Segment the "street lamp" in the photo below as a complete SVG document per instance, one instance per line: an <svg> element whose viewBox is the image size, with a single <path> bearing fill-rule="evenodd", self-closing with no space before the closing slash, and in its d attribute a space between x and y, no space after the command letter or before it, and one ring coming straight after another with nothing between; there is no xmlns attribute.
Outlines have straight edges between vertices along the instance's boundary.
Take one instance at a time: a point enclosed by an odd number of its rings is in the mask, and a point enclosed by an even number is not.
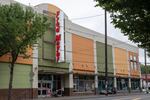
<svg viewBox="0 0 150 100"><path fill-rule="evenodd" d="M108 63L107 54L107 13L105 9L105 85L106 95L108 95L108 66L107 63L108 65L107 61Z"/></svg>
<svg viewBox="0 0 150 100"><path fill-rule="evenodd" d="M147 60L146 53L146 49L144 49L145 62L145 75L146 87L146 92L148 95L148 86L147 73L147 69L148 71L147 66Z"/></svg>

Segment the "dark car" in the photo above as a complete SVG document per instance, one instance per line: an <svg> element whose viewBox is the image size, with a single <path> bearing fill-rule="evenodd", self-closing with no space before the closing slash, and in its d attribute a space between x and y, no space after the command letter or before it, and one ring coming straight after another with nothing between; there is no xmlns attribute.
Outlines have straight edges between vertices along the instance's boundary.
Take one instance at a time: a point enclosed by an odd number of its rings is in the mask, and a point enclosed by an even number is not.
<svg viewBox="0 0 150 100"><path fill-rule="evenodd" d="M117 92L115 88L108 88L108 89L107 93L106 90L102 90L98 93L103 94L116 94Z"/></svg>

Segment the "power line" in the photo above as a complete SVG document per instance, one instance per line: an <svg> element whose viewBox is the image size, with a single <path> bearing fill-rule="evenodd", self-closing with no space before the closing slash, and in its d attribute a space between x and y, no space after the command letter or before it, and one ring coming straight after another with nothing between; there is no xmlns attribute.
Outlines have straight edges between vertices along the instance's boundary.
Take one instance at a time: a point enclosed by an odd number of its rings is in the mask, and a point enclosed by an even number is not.
<svg viewBox="0 0 150 100"><path fill-rule="evenodd" d="M96 15L84 17L73 18L70 20L82 20L91 18L98 17L103 15L105 14L98 14L100 15Z"/></svg>
<svg viewBox="0 0 150 100"><path fill-rule="evenodd" d="M104 37L100 37L98 34L92 34L92 33L89 33L84 31L81 31L76 29L70 28L68 27L65 28L68 29L69 31L65 31L66 33L70 33L73 34L73 33L69 32L71 30L71 31L76 31L81 33L83 33L88 35L90 35L94 37L98 37L98 38L101 38L104 39ZM128 41L121 41L114 38L113 38L114 39L113 41L115 42L118 42L118 43L115 43L115 44L124 44L124 45L130 45L129 43L125 43L125 42L132 42L128 40ZM99 33L100 35L104 36L104 34L101 34ZM112 38L112 37L109 36L108 37ZM119 43L119 42L122 42L122 43ZM81 37L83 37L82 35ZM131 45L132 47L133 45ZM79 35L80 36L80 35ZM90 38L89 38L90 39ZM112 40L112 39L111 40ZM115 41L114 40L115 40ZM99 41L98 41L99 42ZM119 42L118 42L119 41Z"/></svg>
<svg viewBox="0 0 150 100"><path fill-rule="evenodd" d="M92 33L84 32L84 31L80 31L75 29L69 28L66 27L66 29L71 30L71 31L77 31L78 32L84 33L93 36L93 37L98 37L98 38L101 38L104 39L104 37L100 37L97 35L96 34L92 34ZM113 39L117 41L113 41L118 43L113 43L113 45L120 45L121 44L121 45L130 45L129 42L132 42L128 40L128 41L121 41L116 39ZM70 33L73 34L72 32L69 32L69 31L65 31L66 32L66 34L69 34ZM81 36L79 35L80 37L83 37L83 36ZM97 42L100 42L100 41L97 41ZM122 43L119 43L119 42L122 42ZM128 43L125 43L125 42L128 42ZM69 40L68 42L70 42ZM102 44L103 42L101 42ZM133 46L132 44L131 46ZM90 39L90 38L87 38ZM91 39L91 40L93 40ZM84 37L85 38L85 37ZM118 41L119 41L119 42ZM110 44L109 44L110 45Z"/></svg>

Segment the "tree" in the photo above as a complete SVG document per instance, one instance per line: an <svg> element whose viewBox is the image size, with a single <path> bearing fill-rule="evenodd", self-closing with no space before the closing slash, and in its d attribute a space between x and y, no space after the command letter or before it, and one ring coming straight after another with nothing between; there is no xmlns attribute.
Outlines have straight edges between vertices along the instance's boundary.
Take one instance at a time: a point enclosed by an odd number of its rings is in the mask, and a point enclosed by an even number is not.
<svg viewBox="0 0 150 100"><path fill-rule="evenodd" d="M121 29L122 33L130 38L128 39L138 44L139 47L146 48L149 53L150 53L150 5L150 1L148 0L95 0L97 3L96 7L97 6L103 7L102 8L107 10L111 15L112 22L115 26L117 28ZM150 57L150 54L149 55Z"/></svg>
<svg viewBox="0 0 150 100"><path fill-rule="evenodd" d="M11 93L13 77L14 67L16 61L19 55L23 55L26 56L26 52L28 47L30 47L30 49L35 42L36 44L37 38L38 38L42 36L48 28L48 24L47 17L43 15L37 13L30 7L24 7L18 4L12 4L8 5L0 5L0 56L2 56L9 53L11 57L10 65L10 74L9 85L8 96L8 100L11 100Z"/></svg>
<svg viewBox="0 0 150 100"><path fill-rule="evenodd" d="M150 66L149 65L145 67L144 65L141 65L141 74L150 74Z"/></svg>

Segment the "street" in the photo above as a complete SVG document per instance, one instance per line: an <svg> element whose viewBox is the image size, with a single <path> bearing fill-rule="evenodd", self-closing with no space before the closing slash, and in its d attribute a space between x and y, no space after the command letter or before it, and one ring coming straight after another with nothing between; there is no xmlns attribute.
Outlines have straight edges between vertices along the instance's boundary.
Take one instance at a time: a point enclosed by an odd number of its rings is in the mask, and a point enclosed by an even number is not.
<svg viewBox="0 0 150 100"><path fill-rule="evenodd" d="M119 95L112 95L106 96L102 95L92 96L83 96L69 97L64 97L50 98L42 98L44 99L40 98L37 100L150 100L150 94L132 94L130 95L123 95L125 96L121 95L123 96Z"/></svg>
<svg viewBox="0 0 150 100"><path fill-rule="evenodd" d="M133 96L120 96L110 97L106 97L100 98L102 97L92 98L87 98L89 99L85 98L87 99L81 99L84 100L150 100L150 95L135 95Z"/></svg>

